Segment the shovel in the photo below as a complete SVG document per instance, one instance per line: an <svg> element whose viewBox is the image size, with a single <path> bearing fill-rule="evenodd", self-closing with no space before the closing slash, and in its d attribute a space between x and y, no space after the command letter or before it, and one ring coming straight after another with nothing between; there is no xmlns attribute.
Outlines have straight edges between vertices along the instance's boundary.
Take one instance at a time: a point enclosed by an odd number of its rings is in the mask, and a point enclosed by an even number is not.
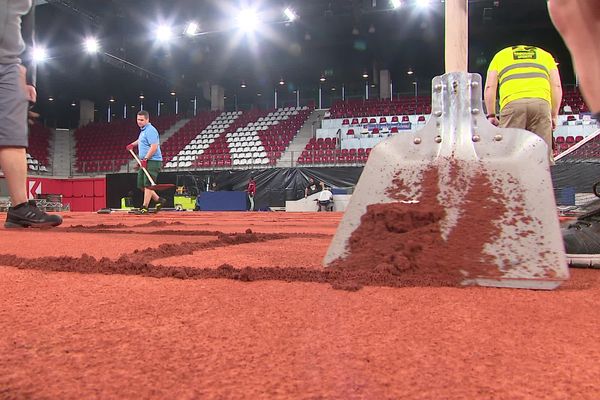
<svg viewBox="0 0 600 400"><path fill-rule="evenodd" d="M161 191L173 188L175 187L175 184L156 184L149 173L148 173L147 169L142 166L140 161L138 157L133 150L130 149L129 151L132 155L136 161L147 177L151 184L148 188L155 191Z"/></svg>
<svg viewBox="0 0 600 400"><path fill-rule="evenodd" d="M519 129L500 129L490 124L482 113L482 85L480 75L466 73L467 59L467 0L446 0L446 30L446 70L451 72L433 79L432 114L426 125L415 133L400 133L374 147L323 262L326 267L389 273L409 280L421 277L425 284L439 280L447 284L539 289L555 289L569 276L556 209L545 142L535 134Z"/></svg>

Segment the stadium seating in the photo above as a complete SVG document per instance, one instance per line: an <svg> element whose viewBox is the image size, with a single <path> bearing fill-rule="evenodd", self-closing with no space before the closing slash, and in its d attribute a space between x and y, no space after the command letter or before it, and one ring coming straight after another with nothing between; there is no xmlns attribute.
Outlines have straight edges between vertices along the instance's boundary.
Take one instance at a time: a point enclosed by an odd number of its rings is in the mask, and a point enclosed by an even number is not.
<svg viewBox="0 0 600 400"><path fill-rule="evenodd" d="M343 125L350 125L350 119L354 120L359 117L386 117L396 115L431 114L431 96L419 96L417 97L403 97L396 99L389 100L370 99L372 100L353 99L345 101L336 101L330 109L330 119L344 118Z"/></svg>
<svg viewBox="0 0 600 400"><path fill-rule="evenodd" d="M187 143L183 143L183 148L174 156L165 163L165 169L201 167L210 166L217 163L217 159L224 165L226 161L229 157L225 157L226 153L222 145L222 139L219 139L226 131L237 122L243 112L240 111L236 112L231 112L217 113L217 116L199 132L195 133L193 138ZM203 124L198 123L193 126L200 128ZM211 117L203 119L205 124Z"/></svg>
<svg viewBox="0 0 600 400"><path fill-rule="evenodd" d="M181 156L187 155L191 155L191 151L200 147L201 143L197 143L195 140L204 130L208 128L211 123L221 114L217 111L211 112L201 112L191 119L175 133L163 143L161 143L161 150L165 165L171 165L169 163L173 158L181 153ZM183 156L180 161L184 161Z"/></svg>
<svg viewBox="0 0 600 400"><path fill-rule="evenodd" d="M315 141L310 141L297 159L298 165L317 164L325 165L340 164L360 164L366 162L372 147L389 136L414 132L420 124L424 124L427 119L425 115L431 113L431 96L421 96L416 99L412 97L408 97L391 100L357 100L339 101L334 104L329 114L329 118L324 119L321 128L317 129ZM320 145L321 140L328 140L336 145L332 147Z"/></svg>
<svg viewBox="0 0 600 400"><path fill-rule="evenodd" d="M220 168L274 165L310 115L312 108L306 107L287 107L268 111L258 110L242 111L221 114L165 165L165 169L195 168Z"/></svg>
<svg viewBox="0 0 600 400"><path fill-rule="evenodd" d="M563 96L560 108L562 114L575 114L586 113L590 111L586 105L582 96L578 89L571 89L563 91Z"/></svg>
<svg viewBox="0 0 600 400"><path fill-rule="evenodd" d="M80 173L116 172L131 159L131 155L124 149L126 145L136 140L139 134L139 129L134 119L130 118L110 122L92 123L76 130L74 134L76 154L75 171ZM159 132L163 132L171 127L177 120L177 116L163 116L152 119L152 124L157 128Z"/></svg>
<svg viewBox="0 0 600 400"><path fill-rule="evenodd" d="M51 132L49 128L45 127L38 123L31 125L29 133L29 145L27 151L27 159L28 169L34 171L46 172L49 165L49 153Z"/></svg>

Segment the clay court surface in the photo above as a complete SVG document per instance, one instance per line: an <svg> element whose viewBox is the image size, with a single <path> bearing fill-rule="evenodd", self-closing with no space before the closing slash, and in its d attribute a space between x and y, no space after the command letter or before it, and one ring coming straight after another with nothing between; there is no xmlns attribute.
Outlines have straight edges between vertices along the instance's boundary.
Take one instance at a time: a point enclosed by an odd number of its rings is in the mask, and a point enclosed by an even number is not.
<svg viewBox="0 0 600 400"><path fill-rule="evenodd" d="M155 215L68 213L62 226L53 230L0 230L0 399L242 399L600 399L600 270L571 269L572 279L556 291L548 292L489 288L366 284L340 285L341 277L324 270L320 263L342 214L334 213L163 213Z"/></svg>

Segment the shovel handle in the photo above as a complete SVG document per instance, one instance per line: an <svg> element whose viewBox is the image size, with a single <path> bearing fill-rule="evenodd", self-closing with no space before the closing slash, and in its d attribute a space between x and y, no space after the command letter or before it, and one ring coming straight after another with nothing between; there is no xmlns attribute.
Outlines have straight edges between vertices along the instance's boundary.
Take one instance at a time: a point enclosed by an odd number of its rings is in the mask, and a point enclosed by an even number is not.
<svg viewBox="0 0 600 400"><path fill-rule="evenodd" d="M129 151L132 155L149 180L151 184L151 186L156 186L156 184L149 173L148 172L141 164L141 162L138 157L133 150L129 149Z"/></svg>
<svg viewBox="0 0 600 400"><path fill-rule="evenodd" d="M455 72L467 72L468 64L468 0L445 0L445 67L446 73Z"/></svg>

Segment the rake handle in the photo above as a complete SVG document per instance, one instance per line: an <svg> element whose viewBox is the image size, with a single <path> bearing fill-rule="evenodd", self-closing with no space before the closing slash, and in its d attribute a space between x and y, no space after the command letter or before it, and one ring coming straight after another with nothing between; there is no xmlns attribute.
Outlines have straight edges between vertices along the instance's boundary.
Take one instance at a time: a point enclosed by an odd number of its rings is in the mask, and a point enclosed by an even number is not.
<svg viewBox="0 0 600 400"><path fill-rule="evenodd" d="M133 150L129 149L128 151L129 151L136 161L145 174L149 180L151 184L151 186L156 186L156 184L149 173L148 173L147 169L143 167L140 160Z"/></svg>
<svg viewBox="0 0 600 400"><path fill-rule="evenodd" d="M468 0L445 0L445 73L456 72L467 72L468 64Z"/></svg>

